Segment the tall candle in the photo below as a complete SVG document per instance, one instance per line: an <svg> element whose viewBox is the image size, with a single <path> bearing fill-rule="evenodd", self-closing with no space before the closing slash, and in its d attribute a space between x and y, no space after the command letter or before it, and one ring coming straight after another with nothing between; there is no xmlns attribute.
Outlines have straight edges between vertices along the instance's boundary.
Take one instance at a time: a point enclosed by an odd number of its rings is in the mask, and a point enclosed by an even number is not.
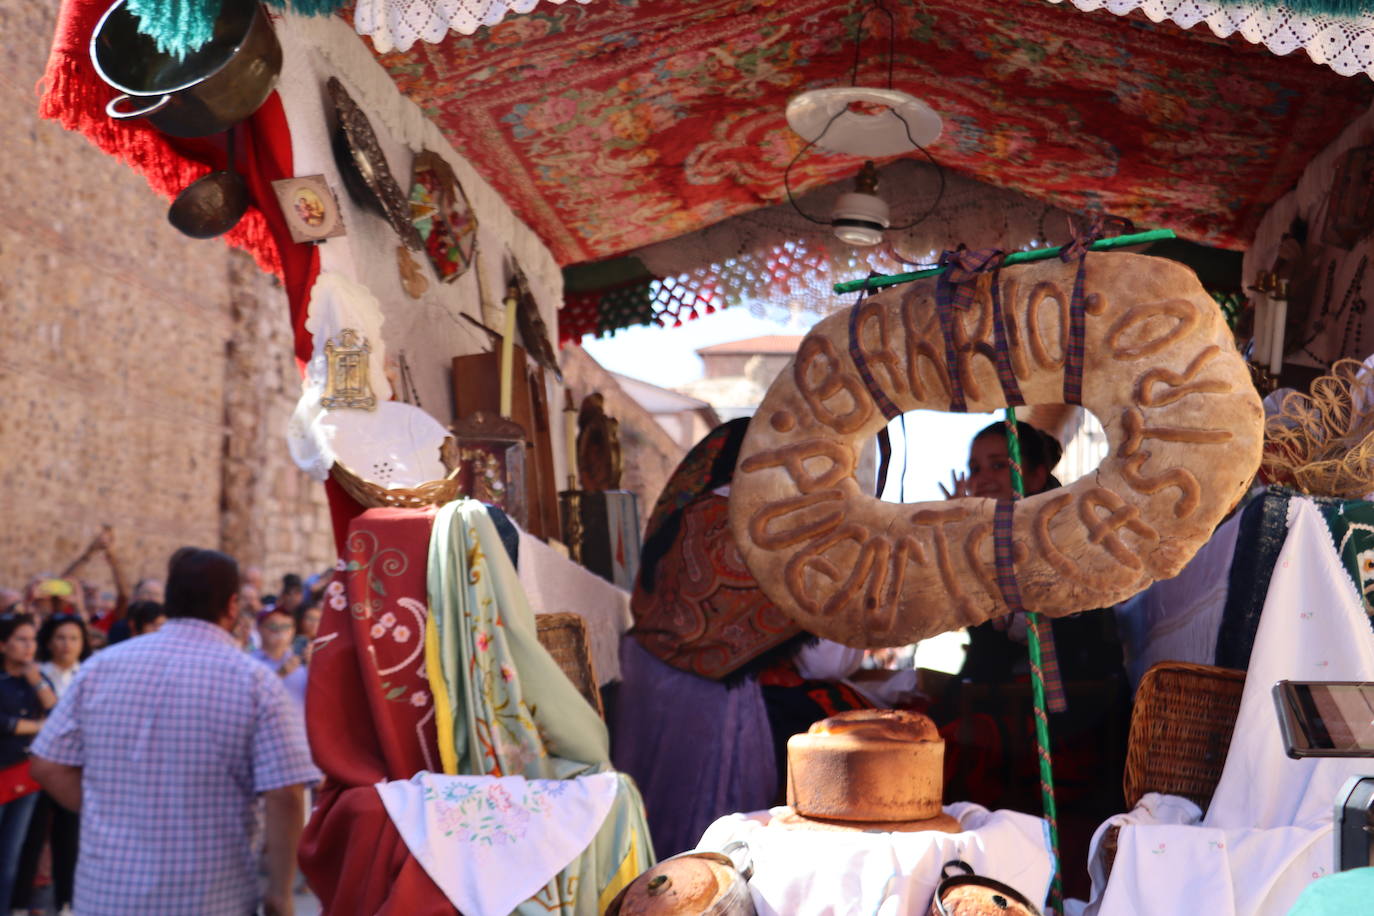
<svg viewBox="0 0 1374 916"><path fill-rule="evenodd" d="M1268 360L1270 355L1268 344L1271 319L1271 308L1268 295L1257 285L1251 288L1254 304L1254 315L1251 356L1251 360L1254 364L1263 366Z"/></svg>
<svg viewBox="0 0 1374 916"><path fill-rule="evenodd" d="M1279 290L1273 300L1271 309L1272 315L1270 335L1269 370L1272 375L1277 378L1282 370L1284 350L1288 302L1286 298L1277 298L1287 292Z"/></svg>
<svg viewBox="0 0 1374 916"><path fill-rule="evenodd" d="M565 445L567 469L569 480L569 489L576 490L580 489L579 472L577 460L578 416L570 390L565 389Z"/></svg>
<svg viewBox="0 0 1374 916"><path fill-rule="evenodd" d="M509 418L512 414L512 391L514 367L513 363L514 355L513 351L518 303L513 284L509 289L505 302L505 322L501 348L500 371L500 388L499 413L504 418Z"/></svg>

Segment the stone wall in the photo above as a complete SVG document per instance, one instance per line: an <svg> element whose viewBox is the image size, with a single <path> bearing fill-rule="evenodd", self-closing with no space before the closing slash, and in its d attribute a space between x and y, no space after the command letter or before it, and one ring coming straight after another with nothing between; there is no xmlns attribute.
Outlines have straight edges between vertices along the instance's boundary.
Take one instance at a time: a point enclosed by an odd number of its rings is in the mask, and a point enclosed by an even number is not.
<svg viewBox="0 0 1374 916"><path fill-rule="evenodd" d="M0 527L0 586L18 586L36 572L59 571L106 522L115 527L117 549L130 579L163 573L169 552L186 543L226 548L247 564L263 565L270 582L288 568L309 573L333 560L321 488L292 466L281 434L296 390L284 295L245 258L216 241L191 241L166 224L166 204L126 167L100 153L83 138L37 118L34 86L42 74L57 8L50 0L0 0L0 33L14 39L0 62L0 319L0 500L6 523ZM105 570L96 565L82 572L108 582Z"/></svg>

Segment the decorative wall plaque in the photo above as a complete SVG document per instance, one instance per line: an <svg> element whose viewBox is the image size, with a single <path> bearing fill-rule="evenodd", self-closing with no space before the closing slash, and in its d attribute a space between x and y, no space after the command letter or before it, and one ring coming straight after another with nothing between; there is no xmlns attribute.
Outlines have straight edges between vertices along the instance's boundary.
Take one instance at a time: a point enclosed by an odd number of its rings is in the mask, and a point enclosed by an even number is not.
<svg viewBox="0 0 1374 916"><path fill-rule="evenodd" d="M324 409L350 408L372 410L376 408L377 402L370 385L369 367L370 345L353 328L344 328L337 338L328 339L325 346L327 365L326 389L320 403Z"/></svg>

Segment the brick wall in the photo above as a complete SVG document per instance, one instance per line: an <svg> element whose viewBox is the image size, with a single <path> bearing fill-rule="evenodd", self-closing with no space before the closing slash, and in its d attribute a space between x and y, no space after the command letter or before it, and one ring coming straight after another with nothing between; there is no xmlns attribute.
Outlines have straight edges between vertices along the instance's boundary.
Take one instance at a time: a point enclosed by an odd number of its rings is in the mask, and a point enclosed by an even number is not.
<svg viewBox="0 0 1374 916"><path fill-rule="evenodd" d="M162 574L168 554L183 543L223 547L276 578L287 569L311 572L333 560L321 489L292 466L281 433L297 392L283 294L245 258L217 241L192 241L166 223L166 205L129 169L95 150L84 138L37 119L34 87L42 74L57 6L49 0L0 0L0 33L12 40L0 61L0 312L0 507L0 585L17 586L35 572L59 570L105 522L115 526L119 553L131 578Z"/></svg>

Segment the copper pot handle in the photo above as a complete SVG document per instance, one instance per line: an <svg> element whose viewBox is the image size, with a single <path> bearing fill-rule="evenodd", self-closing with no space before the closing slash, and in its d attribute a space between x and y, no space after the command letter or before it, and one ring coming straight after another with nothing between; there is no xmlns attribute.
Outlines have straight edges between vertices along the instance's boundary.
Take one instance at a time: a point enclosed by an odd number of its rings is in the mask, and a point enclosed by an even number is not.
<svg viewBox="0 0 1374 916"><path fill-rule="evenodd" d="M975 875L974 869L967 863L961 860L954 859L946 862L942 868L942 877L946 879L957 876L950 874L950 869L953 868L962 870L964 876L971 876Z"/></svg>
<svg viewBox="0 0 1374 916"><path fill-rule="evenodd" d="M108 116L114 119L124 119L147 116L152 114L161 109L171 101L171 94L164 94L155 102L145 108L126 111L120 110L119 105L124 102L130 100L131 96L127 94L123 94L116 97L109 102L105 109Z"/></svg>

